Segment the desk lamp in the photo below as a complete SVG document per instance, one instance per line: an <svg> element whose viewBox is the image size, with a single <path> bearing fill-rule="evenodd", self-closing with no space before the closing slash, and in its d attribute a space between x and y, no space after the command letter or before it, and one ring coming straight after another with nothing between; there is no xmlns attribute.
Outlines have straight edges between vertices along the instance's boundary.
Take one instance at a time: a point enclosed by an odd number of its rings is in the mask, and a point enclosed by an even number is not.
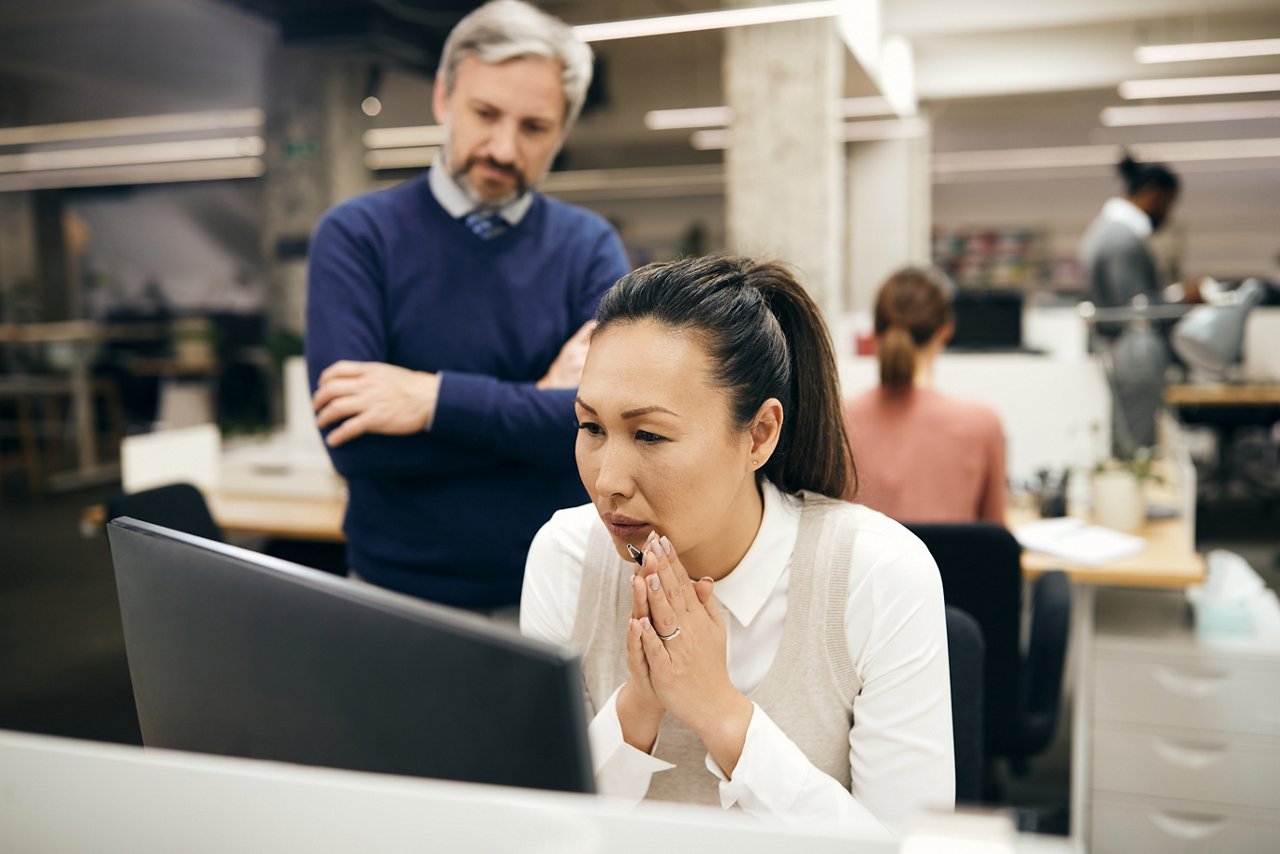
<svg viewBox="0 0 1280 854"><path fill-rule="evenodd" d="M1171 346L1191 369L1217 379L1224 378L1228 367L1241 359L1246 316L1265 296L1265 288L1260 280L1252 278L1245 281L1234 293L1234 299L1228 303L1198 306L1186 314L1174 327L1171 334Z"/></svg>

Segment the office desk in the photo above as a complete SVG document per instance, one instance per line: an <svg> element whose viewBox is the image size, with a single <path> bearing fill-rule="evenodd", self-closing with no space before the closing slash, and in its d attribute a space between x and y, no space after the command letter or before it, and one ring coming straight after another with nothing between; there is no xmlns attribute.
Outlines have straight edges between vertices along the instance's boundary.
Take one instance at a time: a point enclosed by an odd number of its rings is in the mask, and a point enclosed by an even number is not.
<svg viewBox="0 0 1280 854"><path fill-rule="evenodd" d="M1167 386L1164 392L1164 399L1167 404L1178 407L1203 406L1280 406L1280 383L1205 383L1201 384L1180 384Z"/></svg>
<svg viewBox="0 0 1280 854"><path fill-rule="evenodd" d="M1089 807L1091 794L1094 732L1093 721L1093 690L1097 655L1095 629L1096 596L1099 588L1142 588L1150 590L1180 590L1202 581L1205 574L1205 561L1193 548L1194 531L1191 519L1179 518L1150 521L1139 534L1147 541L1147 548L1139 554L1097 566L1077 564L1044 553L1024 551L1022 561L1024 577L1029 579L1051 570L1063 570L1074 584L1070 633L1073 667L1071 676L1072 742L1070 801L1071 837L1083 845L1091 833ZM1036 520L1039 516L1029 509L1012 508L1007 515L1007 523L1012 531L1022 524Z"/></svg>
<svg viewBox="0 0 1280 854"><path fill-rule="evenodd" d="M90 367L94 346L108 340L143 340L162 337L167 331L161 326L102 325L91 321L66 321L62 322L19 324L0 324L0 344L19 345L24 343L42 345L65 344L69 349L68 373L77 446L77 469L48 478L50 487L54 489L67 489L109 481L119 476L119 465L99 463L94 421Z"/></svg>
<svg viewBox="0 0 1280 854"><path fill-rule="evenodd" d="M1146 550L1136 555L1097 566L1069 562L1062 558L1034 551L1023 551L1022 562L1024 578L1033 579L1047 571L1060 570L1065 572L1073 583L1098 586L1180 589L1203 580L1205 568L1203 559L1191 546L1194 534L1187 519L1179 518L1149 521L1140 533L1147 543ZM1040 519L1037 513L1016 507L1006 514L1007 527L1015 531L1019 526Z"/></svg>
<svg viewBox="0 0 1280 854"><path fill-rule="evenodd" d="M225 533L239 535L327 542L345 542L342 524L346 506L346 498L332 497L312 498L286 495L252 494L215 489L203 491L214 520ZM99 504L87 507L82 511L80 521L86 537L99 529L106 523L106 506Z"/></svg>
<svg viewBox="0 0 1280 854"><path fill-rule="evenodd" d="M939 826L960 830L950 836L911 839L902 846L869 829L839 828L812 821L785 825L714 808L647 802L635 807L589 796L345 771L0 731L0 845L12 851L202 852L253 851L303 851L314 854L355 852L609 852L613 854L704 854L721 851L749 854L801 851L811 854L891 854L898 851L974 851L974 840L964 840L965 816L954 816ZM1076 850L1060 837L1009 834L1006 845L992 849L1016 854L1067 854Z"/></svg>
<svg viewBox="0 0 1280 854"><path fill-rule="evenodd" d="M346 506L345 498L308 498L283 495L242 494L218 490L206 495L212 515L221 528L228 533L288 539L340 542L345 540L342 524Z"/></svg>

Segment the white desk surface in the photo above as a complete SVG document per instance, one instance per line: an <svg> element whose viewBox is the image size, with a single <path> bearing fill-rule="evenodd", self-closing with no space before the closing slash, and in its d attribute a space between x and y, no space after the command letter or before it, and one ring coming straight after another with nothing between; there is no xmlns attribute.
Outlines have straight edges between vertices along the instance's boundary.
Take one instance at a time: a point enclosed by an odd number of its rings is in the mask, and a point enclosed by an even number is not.
<svg viewBox="0 0 1280 854"><path fill-rule="evenodd" d="M814 854L887 854L900 845L830 828L771 825L740 814L699 807L645 803L635 810L595 797L351 772L115 745L0 731L0 849L27 852L156 852L303 851L313 854L360 851L397 852L608 852L612 854L673 854L730 850L740 854L804 851ZM1018 836L1012 846L986 850L1042 854L1063 854L1073 850L1063 838ZM971 850L961 843L927 850Z"/></svg>

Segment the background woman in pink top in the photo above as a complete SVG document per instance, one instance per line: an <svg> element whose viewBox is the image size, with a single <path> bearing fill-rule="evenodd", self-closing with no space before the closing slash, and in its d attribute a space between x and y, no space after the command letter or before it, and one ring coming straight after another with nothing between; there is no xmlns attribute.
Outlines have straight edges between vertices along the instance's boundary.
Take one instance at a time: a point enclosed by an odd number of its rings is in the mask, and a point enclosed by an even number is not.
<svg viewBox="0 0 1280 854"><path fill-rule="evenodd" d="M936 357L954 332L954 316L948 296L951 285L938 271L907 267L893 274L880 289L875 308L875 328L881 385L843 402L846 428L859 469L858 501L903 522L935 523L985 520L1003 524L1005 505L1005 441L997 414L984 404L949 397L931 386Z"/></svg>

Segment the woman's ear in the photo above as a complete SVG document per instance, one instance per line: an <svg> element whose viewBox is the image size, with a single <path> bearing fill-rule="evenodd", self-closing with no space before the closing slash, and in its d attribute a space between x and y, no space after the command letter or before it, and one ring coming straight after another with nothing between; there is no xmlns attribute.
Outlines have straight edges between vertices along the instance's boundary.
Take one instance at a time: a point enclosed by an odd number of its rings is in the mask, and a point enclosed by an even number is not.
<svg viewBox="0 0 1280 854"><path fill-rule="evenodd" d="M776 398L769 398L760 406L751 423L749 430L751 441L751 458L754 469L762 468L775 450L779 440L784 416L782 405Z"/></svg>

